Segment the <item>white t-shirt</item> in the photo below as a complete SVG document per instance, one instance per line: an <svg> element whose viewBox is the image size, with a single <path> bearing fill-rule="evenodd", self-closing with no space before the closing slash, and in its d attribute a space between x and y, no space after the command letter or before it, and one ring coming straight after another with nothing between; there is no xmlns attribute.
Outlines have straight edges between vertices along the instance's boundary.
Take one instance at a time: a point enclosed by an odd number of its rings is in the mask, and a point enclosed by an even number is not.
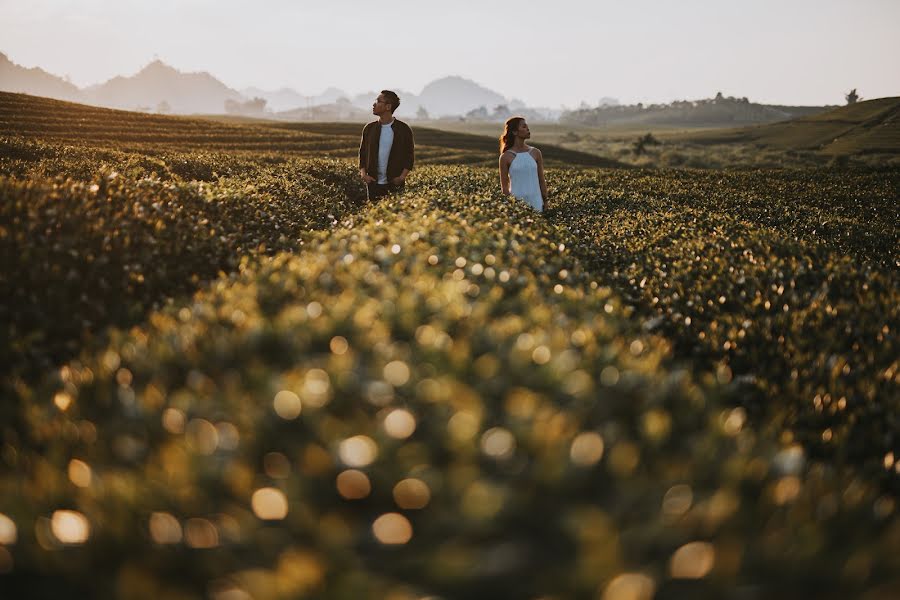
<svg viewBox="0 0 900 600"><path fill-rule="evenodd" d="M388 184L387 173L387 167L390 153L394 137L394 133L392 128L393 120L388 124L382 124L379 142L378 157L378 171L377 184Z"/></svg>

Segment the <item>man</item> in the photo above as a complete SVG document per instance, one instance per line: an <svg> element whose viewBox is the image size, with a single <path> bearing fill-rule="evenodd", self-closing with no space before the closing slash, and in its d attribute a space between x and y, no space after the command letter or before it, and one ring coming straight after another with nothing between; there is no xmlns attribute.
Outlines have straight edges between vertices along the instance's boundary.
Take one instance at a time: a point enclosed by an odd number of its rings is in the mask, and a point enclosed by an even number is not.
<svg viewBox="0 0 900 600"><path fill-rule="evenodd" d="M366 185L368 199L372 201L403 189L406 177L412 169L414 160L414 141L411 129L407 124L393 117L394 112L401 102L395 91L383 90L374 102L372 111L379 119L369 123L364 127L359 151L359 173Z"/></svg>

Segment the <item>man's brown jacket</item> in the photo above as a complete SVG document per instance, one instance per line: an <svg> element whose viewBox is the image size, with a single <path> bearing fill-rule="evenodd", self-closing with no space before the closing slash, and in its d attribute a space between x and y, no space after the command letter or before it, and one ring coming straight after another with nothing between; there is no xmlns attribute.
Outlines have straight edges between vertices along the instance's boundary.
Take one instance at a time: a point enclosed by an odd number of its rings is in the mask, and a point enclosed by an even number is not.
<svg viewBox="0 0 900 600"><path fill-rule="evenodd" d="M407 124L395 118L392 125L394 137L389 156L387 168L387 177L389 181L399 176L404 169L412 170L414 161L414 141L412 131ZM367 124L363 129L359 153L359 168L365 168L367 174L377 179L378 173L378 151L381 132L381 122L377 120Z"/></svg>

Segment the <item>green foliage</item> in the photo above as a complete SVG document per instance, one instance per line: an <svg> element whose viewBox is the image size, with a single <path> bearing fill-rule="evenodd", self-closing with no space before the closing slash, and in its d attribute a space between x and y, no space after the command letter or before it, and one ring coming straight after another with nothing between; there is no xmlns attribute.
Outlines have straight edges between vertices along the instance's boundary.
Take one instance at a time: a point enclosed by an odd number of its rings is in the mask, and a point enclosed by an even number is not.
<svg viewBox="0 0 900 600"><path fill-rule="evenodd" d="M186 294L221 271L232 272L246 255L296 249L302 233L328 227L361 202L363 192L350 165L331 161L291 159L279 165L267 165L265 160L249 164L212 156L168 156L125 160L118 165L133 176L161 172L168 181L147 177L138 179L96 169L90 153L70 161L68 155L34 167L40 172L68 173L88 179L88 183L62 179L0 180L0 255L2 262L0 293L5 300L0 315L0 335L11 342L0 351L3 370L15 372L25 367L45 368L72 354L84 332L98 332L108 325L128 326L170 296ZM233 176L221 175L212 183L182 181L212 179L214 168Z"/></svg>
<svg viewBox="0 0 900 600"><path fill-rule="evenodd" d="M500 195L495 168L464 166L489 160L468 135L452 148L434 146L429 160L459 163L416 168L403 195L368 205L351 162L307 158L297 149L234 133L229 152L210 132L193 151L174 121L147 122L140 144L112 133L106 142L60 144L63 126L44 137L5 122L0 145L0 335L5 336L0 414L0 592L11 597L230 598L613 597L643 589L646 597L719 598L746 592L761 597L889 597L900 588L900 524L897 513L900 402L897 171L850 170L728 172L547 169L553 208L542 215ZM309 130L311 142L330 136Z"/></svg>
<svg viewBox="0 0 900 600"><path fill-rule="evenodd" d="M64 548L50 534L22 532L13 557L22 568L71 578L92 593L104 595L103 584L125 589L145 581L159 596L238 588L262 598L311 594L378 598L397 593L486 598L546 593L590 597L616 576L647 577L664 595L716 598L741 580L785 592L846 593L867 579L880 581L895 569L897 527L885 529L877 488L854 478L854 495L841 494L848 477L841 469L805 465L803 450L746 429L747 411L725 407L715 377L691 376L672 363L665 339L639 332L639 322L560 240L567 233L485 187L480 195L446 192L466 181L474 189L491 180L489 172L437 167L422 172L414 195L373 206L334 231L307 238L316 251L254 260L186 302L155 313L142 325L22 393L30 406L12 465L16 481L31 482L15 494L4 493L0 513L52 530L54 510L75 510L92 527L86 543ZM378 518L400 512L413 531L407 544L379 543ZM351 468L364 472L369 486L340 488L358 500L341 497L337 477ZM711 559L718 569L705 580L673 580L674 573L705 571ZM408 412L417 426L409 436L390 422ZM266 507L280 516L281 499L288 503L285 517L265 521ZM860 540L862 554L847 553L847 539ZM411 492L395 486L408 478L418 482ZM379 535L404 535L399 525Z"/></svg>
<svg viewBox="0 0 900 600"><path fill-rule="evenodd" d="M647 133L636 141L633 146L633 151L636 156L640 156L647 151L647 146L657 146L661 143L650 133Z"/></svg>
<svg viewBox="0 0 900 600"><path fill-rule="evenodd" d="M773 173L664 175L653 173L623 176L586 173L570 178L554 197L574 200L559 204L552 217L575 234L569 246L596 276L628 298L648 329L662 333L676 344L676 353L705 363L725 365L737 380L751 382L756 396L749 406L816 455L858 464L896 490L896 472L884 469L885 459L897 451L896 424L900 419L897 330L900 323L900 296L897 279L900 245L891 192L899 186L896 173L837 174L827 171Z"/></svg>
<svg viewBox="0 0 900 600"><path fill-rule="evenodd" d="M253 160L262 153L311 158L354 158L357 154L362 123L296 123L232 117L201 119L138 113L87 106L0 91L0 159L16 153L22 141L61 144L78 147L150 155L162 153L189 153L243 156ZM455 163L491 165L496 164L496 136L478 136L414 127L417 164L444 163L449 155ZM607 158L557 147L543 146L542 150L548 165L615 167L621 165Z"/></svg>

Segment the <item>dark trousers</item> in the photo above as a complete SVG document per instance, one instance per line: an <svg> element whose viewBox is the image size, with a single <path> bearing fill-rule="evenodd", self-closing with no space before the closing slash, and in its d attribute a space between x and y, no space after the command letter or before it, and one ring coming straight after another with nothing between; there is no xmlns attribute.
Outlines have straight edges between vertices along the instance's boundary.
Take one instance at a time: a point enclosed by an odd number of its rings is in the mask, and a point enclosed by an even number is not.
<svg viewBox="0 0 900 600"><path fill-rule="evenodd" d="M381 184L374 183L370 184L366 184L367 194L368 201L374 201L388 195L402 192L404 188L403 184L398 186L390 183L386 184Z"/></svg>

